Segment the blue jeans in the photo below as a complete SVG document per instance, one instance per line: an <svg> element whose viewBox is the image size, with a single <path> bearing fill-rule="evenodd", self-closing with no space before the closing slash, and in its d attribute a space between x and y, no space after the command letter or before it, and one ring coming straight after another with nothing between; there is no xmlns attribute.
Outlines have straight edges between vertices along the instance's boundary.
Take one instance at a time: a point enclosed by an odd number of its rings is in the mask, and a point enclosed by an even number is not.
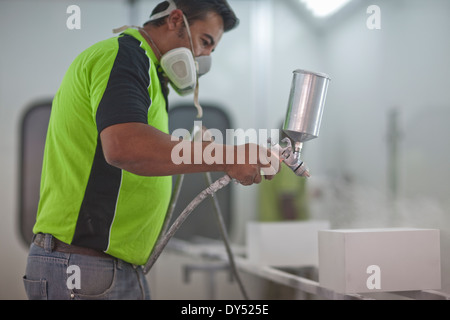
<svg viewBox="0 0 450 320"><path fill-rule="evenodd" d="M46 235L44 249L32 243L27 262L26 273L23 279L27 295L30 300L91 300L95 299L106 300L149 300L150 296L148 284L141 266L135 266L116 258L103 258L52 251L51 246L51 235Z"/></svg>

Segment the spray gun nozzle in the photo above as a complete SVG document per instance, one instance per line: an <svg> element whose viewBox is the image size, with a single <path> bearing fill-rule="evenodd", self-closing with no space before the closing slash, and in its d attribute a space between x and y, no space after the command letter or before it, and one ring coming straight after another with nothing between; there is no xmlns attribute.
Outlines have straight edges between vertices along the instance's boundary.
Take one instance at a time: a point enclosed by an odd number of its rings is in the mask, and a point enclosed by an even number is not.
<svg viewBox="0 0 450 320"><path fill-rule="evenodd" d="M309 178L310 178L311 175L310 175L309 171L304 162L302 162L299 167L295 170L294 171L298 177L299 176Z"/></svg>

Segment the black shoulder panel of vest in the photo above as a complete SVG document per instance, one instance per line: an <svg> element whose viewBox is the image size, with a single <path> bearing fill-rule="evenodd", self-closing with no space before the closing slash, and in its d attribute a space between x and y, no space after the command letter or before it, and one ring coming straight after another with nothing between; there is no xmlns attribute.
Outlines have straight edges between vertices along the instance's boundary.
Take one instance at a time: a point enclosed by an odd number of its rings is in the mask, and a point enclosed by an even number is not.
<svg viewBox="0 0 450 320"><path fill-rule="evenodd" d="M148 90L150 86L150 77L149 73L150 65L150 61L143 48L140 47L140 42L132 36L124 35L118 38L119 47L115 61L110 73L110 75L106 89L97 109L96 117L97 127L99 133L107 127L112 125L131 122L135 122L148 123L148 112L151 102Z"/></svg>

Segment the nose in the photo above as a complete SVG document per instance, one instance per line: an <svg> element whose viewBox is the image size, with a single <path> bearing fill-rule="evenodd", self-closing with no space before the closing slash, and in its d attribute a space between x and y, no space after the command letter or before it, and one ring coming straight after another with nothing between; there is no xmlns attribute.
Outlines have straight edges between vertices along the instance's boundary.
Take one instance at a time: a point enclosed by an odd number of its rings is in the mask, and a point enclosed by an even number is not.
<svg viewBox="0 0 450 320"><path fill-rule="evenodd" d="M214 51L216 47L216 45L210 44L204 44L201 42L196 42L198 43L194 43L194 46L195 50L194 50L196 57L201 56L210 56Z"/></svg>
<svg viewBox="0 0 450 320"><path fill-rule="evenodd" d="M210 49L205 49L203 55L210 56L214 50L214 48L208 48Z"/></svg>
<svg viewBox="0 0 450 320"><path fill-rule="evenodd" d="M206 48L202 48L200 49L199 49L195 51L195 55L196 57L205 56L210 56L214 50L213 48L210 49Z"/></svg>

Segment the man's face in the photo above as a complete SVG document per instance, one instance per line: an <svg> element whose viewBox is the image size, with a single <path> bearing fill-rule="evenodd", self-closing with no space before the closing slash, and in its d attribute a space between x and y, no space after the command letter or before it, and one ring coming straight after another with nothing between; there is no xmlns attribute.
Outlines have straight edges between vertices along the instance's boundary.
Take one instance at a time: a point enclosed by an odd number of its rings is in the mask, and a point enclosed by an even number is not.
<svg viewBox="0 0 450 320"><path fill-rule="evenodd" d="M196 20L189 26L191 31L193 46L194 56L208 56L214 51L221 39L224 32L223 25L223 20L221 16L213 12L209 12L204 20ZM179 37L183 44L182 46L191 49L189 38L185 27L183 25L179 31Z"/></svg>

